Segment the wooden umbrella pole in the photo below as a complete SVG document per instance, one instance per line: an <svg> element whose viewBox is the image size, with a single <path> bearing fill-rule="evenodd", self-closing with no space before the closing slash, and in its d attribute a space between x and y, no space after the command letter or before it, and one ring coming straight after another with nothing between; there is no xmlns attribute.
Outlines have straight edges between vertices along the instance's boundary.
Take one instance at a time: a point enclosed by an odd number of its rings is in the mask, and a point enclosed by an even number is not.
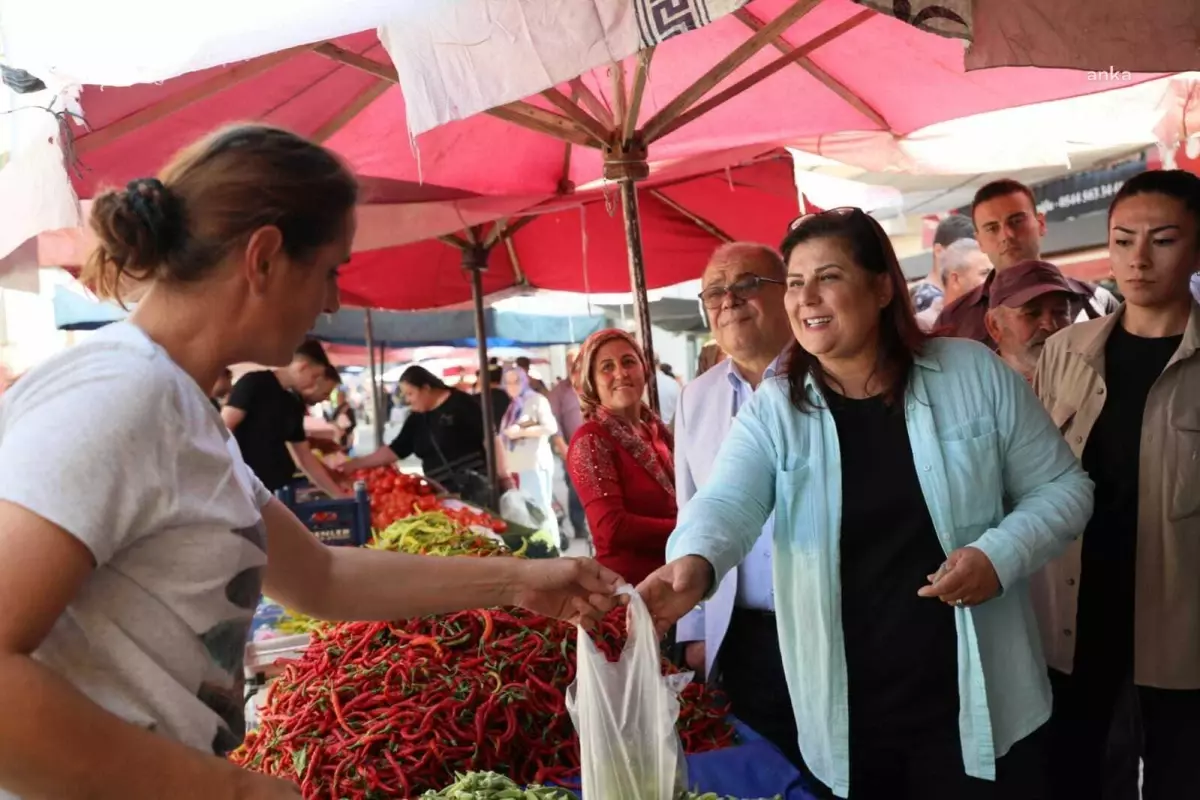
<svg viewBox="0 0 1200 800"><path fill-rule="evenodd" d="M657 370L652 338L651 321L647 290L639 211L635 179L623 178L619 182L625 228L634 309L639 338L651 373L647 377L647 395L651 407L657 414L660 409L656 378Z"/></svg>
<svg viewBox="0 0 1200 800"><path fill-rule="evenodd" d="M484 444L489 480L491 508L498 508L496 462L495 456L496 424L493 415L488 357L488 338L484 305L483 273L486 269L490 248L479 243L463 250L462 264L464 269L470 272L471 279L479 371L478 386L484 426Z"/></svg>
<svg viewBox="0 0 1200 800"><path fill-rule="evenodd" d="M605 151L604 173L605 179L617 181L621 199L637 333L651 371L647 378L648 399L653 410L658 413L659 407L657 387L655 377L656 371L647 288L639 208L636 183L648 177L649 171L645 148L636 141L626 143L622 150L609 150Z"/></svg>
<svg viewBox="0 0 1200 800"><path fill-rule="evenodd" d="M383 445L383 424L381 418L382 405L379 390L379 383L376 379L376 365L373 328L372 311L368 307L365 311L365 335L368 352L368 358L371 392L373 417L376 443L377 447Z"/></svg>
<svg viewBox="0 0 1200 800"><path fill-rule="evenodd" d="M636 183L649 177L647 150L642 136L637 133L637 122L653 53L653 49L639 54L632 90L627 90L623 65L619 62L613 64L611 70L614 106L614 142L604 149L603 173L606 180L618 182L622 206L634 309L638 335L650 372L647 376L647 398L652 410L658 413L660 409L656 378L657 374L646 280L645 264Z"/></svg>

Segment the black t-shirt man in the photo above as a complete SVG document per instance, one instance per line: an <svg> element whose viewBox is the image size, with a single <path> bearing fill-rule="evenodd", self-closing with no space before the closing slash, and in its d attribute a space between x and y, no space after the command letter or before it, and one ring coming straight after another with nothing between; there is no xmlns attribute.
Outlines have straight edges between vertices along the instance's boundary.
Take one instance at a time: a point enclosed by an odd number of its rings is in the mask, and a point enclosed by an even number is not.
<svg viewBox="0 0 1200 800"><path fill-rule="evenodd" d="M297 474L297 466L286 444L306 442L304 423L306 409L303 400L293 391L285 389L272 370L247 373L235 384L226 405L244 412L245 418L235 427L233 432L245 461L268 489L274 492L292 482Z"/></svg>
<svg viewBox="0 0 1200 800"><path fill-rule="evenodd" d="M405 421L400 433L388 446L401 459L414 455L420 459L426 476L450 489L455 491L453 476L469 469L486 475L487 469L481 407L476 398L457 390L451 390L449 397L439 406L431 411L411 414Z"/></svg>

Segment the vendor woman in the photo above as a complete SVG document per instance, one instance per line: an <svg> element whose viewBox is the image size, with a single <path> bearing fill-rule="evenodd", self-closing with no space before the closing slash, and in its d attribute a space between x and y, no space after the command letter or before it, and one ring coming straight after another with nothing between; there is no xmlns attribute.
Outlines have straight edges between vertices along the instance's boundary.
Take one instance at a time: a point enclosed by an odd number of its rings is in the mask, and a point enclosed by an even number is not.
<svg viewBox="0 0 1200 800"><path fill-rule="evenodd" d="M586 622L607 611L618 577L593 561L417 557L375 550L325 547L250 472L207 394L227 364L286 365L321 311L337 311L337 268L348 260L355 227L356 180L331 153L286 131L249 124L221 131L181 152L160 175L96 196L90 213L98 244L83 277L109 298L135 285L145 290L129 320L112 326L27 373L0 403L0 767L0 798L139 798L268 800L301 797L294 784L241 769L221 758L243 739L242 653L261 591L306 614L330 620L382 620L507 604Z"/></svg>
<svg viewBox="0 0 1200 800"><path fill-rule="evenodd" d="M391 443L368 455L347 461L341 468L345 474L359 469L384 466L414 455L420 459L425 476L455 493L469 492L473 487L472 476L487 475L487 465L481 405L476 398L450 387L423 367L416 365L406 368L400 380L400 389L411 412L405 420L399 433Z"/></svg>

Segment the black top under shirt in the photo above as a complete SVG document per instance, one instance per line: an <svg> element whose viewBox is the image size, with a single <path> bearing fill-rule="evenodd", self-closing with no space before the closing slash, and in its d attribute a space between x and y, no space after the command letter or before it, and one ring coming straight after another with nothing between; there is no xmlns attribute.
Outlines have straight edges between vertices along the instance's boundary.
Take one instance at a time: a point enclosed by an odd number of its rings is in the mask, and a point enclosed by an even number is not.
<svg viewBox="0 0 1200 800"><path fill-rule="evenodd" d="M283 387L272 370L247 373L234 386L226 405L243 411L246 415L233 432L246 463L272 493L294 481L298 467L287 448L287 442L298 443L307 441L303 422L307 410L302 399L294 392Z"/></svg>
<svg viewBox="0 0 1200 800"><path fill-rule="evenodd" d="M421 460L425 475L453 492L457 490L453 476L465 470L471 470L486 474L487 470L481 407L476 398L457 390L451 390L450 395L441 405L431 411L410 414L396 438L388 446L401 459L414 455Z"/></svg>
<svg viewBox="0 0 1200 800"><path fill-rule="evenodd" d="M1139 469L1142 422L1149 391L1181 344L1183 335L1153 339L1135 336L1117 324L1105 345L1105 378L1107 397L1086 443L1081 464L1095 483L1095 508L1084 534L1082 548L1082 570L1077 615L1076 670L1097 668L1113 670L1114 677L1125 679L1133 668Z"/></svg>
<svg viewBox="0 0 1200 800"><path fill-rule="evenodd" d="M932 732L956 734L958 708L957 641L953 609L939 600L916 595L945 559L918 480L903 410L889 405L880 397L861 400L846 399L830 391L828 403L836 424L842 464L842 521L840 539L843 626L848 677L851 743L885 744Z"/></svg>

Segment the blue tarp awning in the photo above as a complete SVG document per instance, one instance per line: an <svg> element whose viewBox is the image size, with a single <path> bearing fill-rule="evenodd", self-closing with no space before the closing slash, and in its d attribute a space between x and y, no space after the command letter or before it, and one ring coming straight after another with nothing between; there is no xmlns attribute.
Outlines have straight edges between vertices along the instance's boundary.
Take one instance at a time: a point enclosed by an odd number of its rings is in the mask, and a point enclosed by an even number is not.
<svg viewBox="0 0 1200 800"><path fill-rule="evenodd" d="M374 312L372 316L373 330L376 344L394 348L403 347L444 346L476 347L474 312L467 310L442 312ZM485 322L489 334L488 347L535 347L582 342L587 336L607 326L609 322L606 317L533 315L485 309ZM127 312L113 303L97 301L63 287L56 287L53 302L56 327L61 330L93 330L126 318ZM365 347L365 312L360 309L344 309L335 314L320 316L312 331L313 336L331 343Z"/></svg>
<svg viewBox="0 0 1200 800"><path fill-rule="evenodd" d="M474 311L467 310L439 312L374 312L372 316L373 335L376 343L393 347L447 346L472 347L476 345ZM489 334L488 347L535 347L582 342L589 335L608 326L609 322L606 317L533 315L484 309L485 324ZM318 338L332 343L365 346L365 312L359 309L344 309L336 314L321 316L311 332Z"/></svg>

